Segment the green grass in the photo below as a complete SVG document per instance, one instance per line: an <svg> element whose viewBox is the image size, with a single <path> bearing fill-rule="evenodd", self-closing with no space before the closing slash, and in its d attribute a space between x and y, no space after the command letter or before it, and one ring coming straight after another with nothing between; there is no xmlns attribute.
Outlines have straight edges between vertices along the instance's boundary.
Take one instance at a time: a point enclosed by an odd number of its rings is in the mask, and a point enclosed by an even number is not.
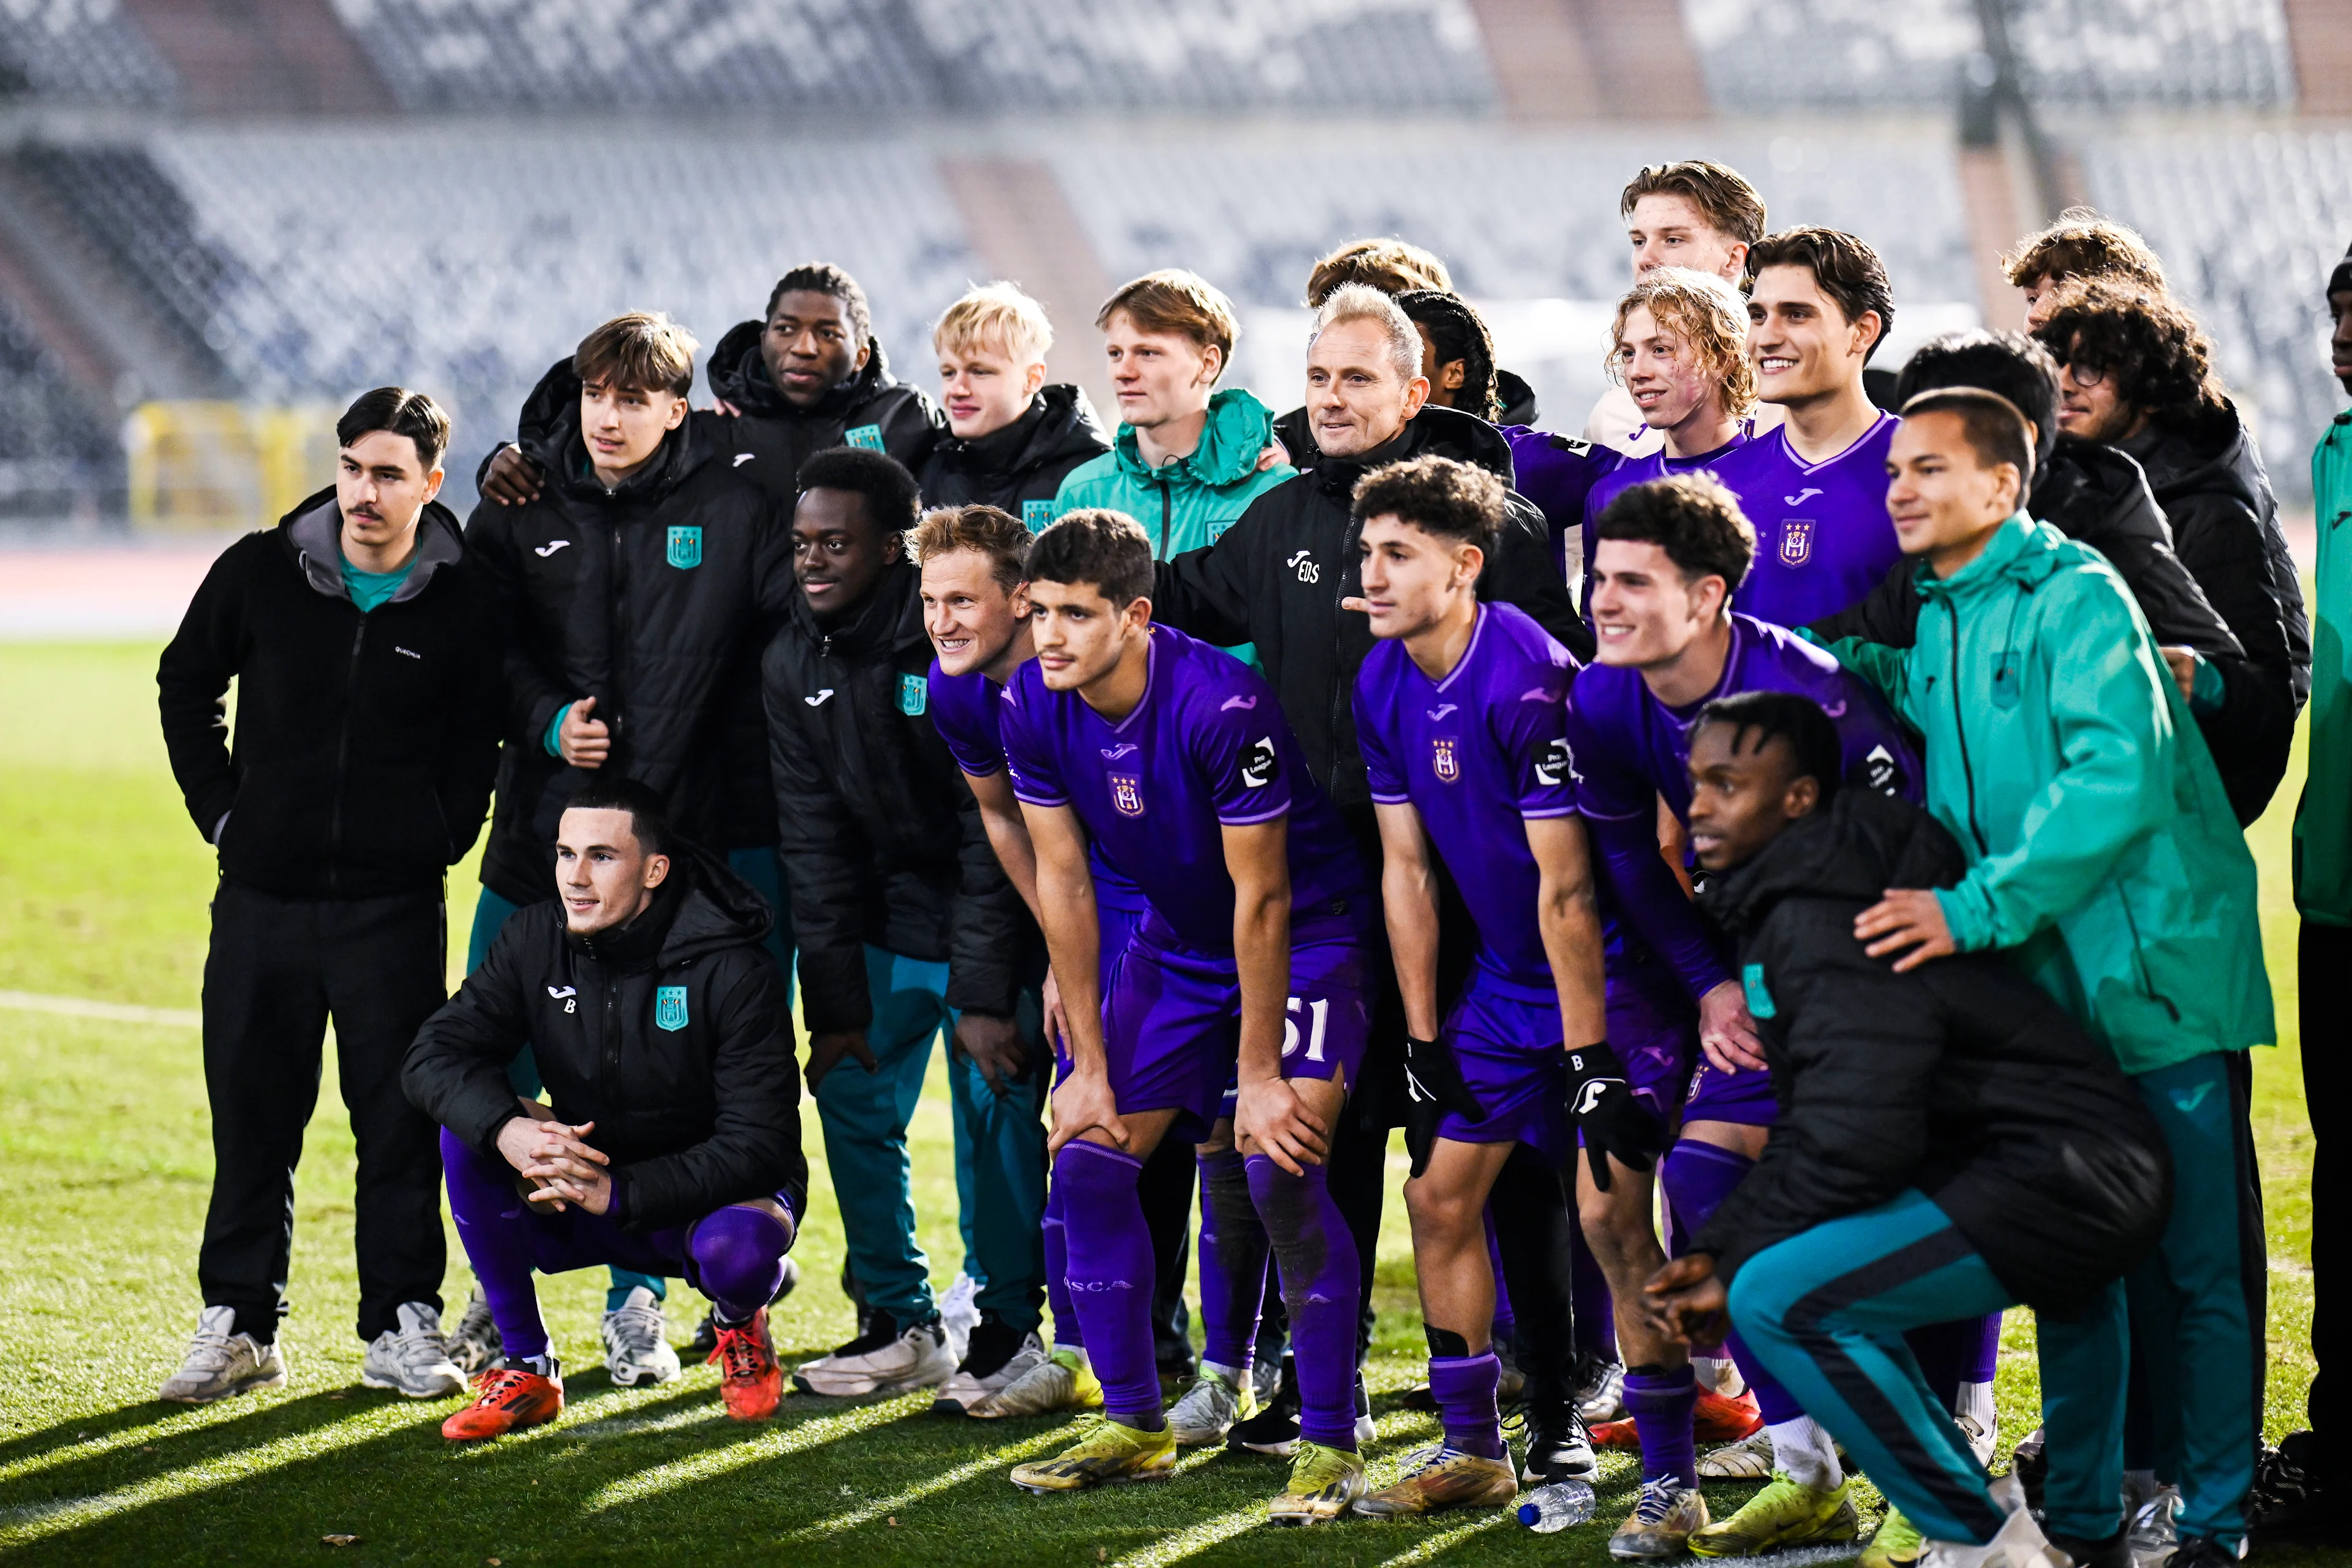
<svg viewBox="0 0 2352 1568"><path fill-rule="evenodd" d="M1056 1419L989 1425L931 1419L919 1399L842 1404L793 1396L775 1423L745 1428L721 1416L709 1368L667 1390L617 1390L596 1364L601 1271L542 1282L572 1405L559 1426L477 1450L453 1450L434 1431L448 1404L414 1405L359 1388L351 1260L352 1139L330 1089L299 1175L288 1390L194 1411L152 1404L152 1390L176 1363L199 1305L193 1269L211 1164L196 1032L0 1010L0 1552L26 1563L278 1562L339 1555L323 1536L357 1535L349 1561L535 1563L631 1560L1204 1563L1605 1563L1602 1527L1535 1538L1496 1513L1279 1533L1255 1526L1282 1472L1276 1461L1220 1454L1189 1459L1175 1484L1045 1500L1019 1494L1001 1479L1009 1464L1055 1447L1071 1428ZM197 1005L213 862L180 808L154 729L152 645L0 647L0 988L183 1009ZM2272 1285L2270 1435L2298 1426L2308 1377L2308 1135L2294 1052L2294 922L2285 883L2286 827L2301 776L2300 759L2255 837L2284 1050L2259 1053L2255 1112L2269 1193ZM1392 1198L1381 1245L1379 1333L1371 1375L1381 1437L1371 1452L1376 1480L1434 1428L1394 1402L1419 1373L1420 1340L1401 1204ZM813 1211L799 1247L805 1284L779 1310L775 1330L787 1355L814 1352L848 1335L851 1315L834 1287L842 1242L812 1120ZM956 1270L949 1129L937 1068L914 1137L924 1241L941 1283ZM2035 1396L2030 1316L2012 1313L1999 1392L2007 1433L2031 1426ZM1629 1506L1633 1466L1617 1457L1606 1468L1603 1523ZM474 894L470 866L452 877L451 928L465 931ZM673 1293L675 1333L699 1310L681 1285ZM462 1299L467 1277L453 1234L448 1296ZM1710 1488L1719 1511L1749 1489Z"/></svg>

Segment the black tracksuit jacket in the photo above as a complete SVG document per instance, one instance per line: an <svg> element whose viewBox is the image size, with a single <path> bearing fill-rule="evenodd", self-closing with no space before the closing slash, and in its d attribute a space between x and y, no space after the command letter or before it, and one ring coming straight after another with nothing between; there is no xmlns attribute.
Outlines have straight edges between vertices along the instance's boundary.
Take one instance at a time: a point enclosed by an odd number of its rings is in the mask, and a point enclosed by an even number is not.
<svg viewBox="0 0 2352 1568"><path fill-rule="evenodd" d="M1788 1237L1918 1188L1937 1202L2018 1300L2061 1317L2075 1312L2154 1247L2170 1213L2171 1171L2163 1135L2109 1052L2002 954L1948 955L1905 974L1865 954L1852 922L1889 889L1952 886L1967 869L1957 842L1925 810L1899 799L1847 788L1824 810L1791 825L1745 866L1708 880L1700 905L1736 939L1748 1000L1769 1059L1779 1111L1763 1155L1694 1238L1727 1283L1749 1257Z"/></svg>
<svg viewBox="0 0 2352 1568"><path fill-rule="evenodd" d="M341 577L341 516L332 487L304 500L274 528L247 535L215 561L158 664L159 708L171 765L193 821L218 847L222 875L260 890L289 898L362 898L433 890L478 836L497 762L499 725L498 637L488 576L462 543L455 516L436 502L424 509L415 564L393 598L364 615L352 603ZM230 746L223 700L233 677L238 682L235 744Z"/></svg>
<svg viewBox="0 0 2352 1568"><path fill-rule="evenodd" d="M867 365L805 410L791 403L774 387L760 348L765 321L748 320L727 331L709 358L709 382L713 395L740 411L738 417L706 413L696 417L714 424L713 435L731 454L751 454L741 465L744 473L782 502L787 521L796 495L798 468L816 451L848 444L880 448L918 474L946 429L945 416L925 393L891 376L882 345L874 342Z"/></svg>
<svg viewBox="0 0 2352 1568"><path fill-rule="evenodd" d="M730 718L749 713L759 647L795 595L789 529L770 495L739 476L700 417L672 430L649 463L610 493L593 477L577 426L578 383L565 360L544 377L523 420L524 448L545 476L538 500L516 508L483 500L467 523L467 543L498 585L506 638L507 725L496 812L482 869L485 885L519 905L551 897L553 835L563 806L586 776L545 750L547 729L565 705L593 695L593 717L612 727L613 749L605 764L663 793L680 832L727 847L773 840L731 821L759 781L756 753L730 731Z"/></svg>
<svg viewBox="0 0 2352 1568"><path fill-rule="evenodd" d="M789 886L804 1019L811 1031L861 1028L873 1020L863 953L865 944L950 966L946 1000L951 1006L993 1016L1013 1015L1022 973L1033 964L1038 943L1034 923L989 844L976 802L928 712L928 674L934 656L923 626L918 568L903 562L889 567L868 596L828 627L820 626L802 597L768 648L761 665L782 867Z"/></svg>
<svg viewBox="0 0 2352 1568"><path fill-rule="evenodd" d="M498 1131L519 1113L506 1068L528 1041L556 1117L568 1123L596 1122L590 1142L610 1156L624 1226L640 1232L689 1222L730 1204L786 1192L803 1213L807 1174L799 1132L799 1078L776 964L760 944L772 921L761 897L707 852L682 841L674 851L672 872L650 907L625 929L584 940L568 933L562 906L551 899L520 910L504 925L481 966L421 1029L404 1062L402 1083L409 1100L468 1145L495 1159Z"/></svg>
<svg viewBox="0 0 2352 1568"><path fill-rule="evenodd" d="M1010 426L969 442L944 433L917 475L926 508L982 504L999 507L1038 531L1051 521L1051 505L1064 479L1076 468L1110 449L1110 441L1084 390L1072 384L1051 384L1040 389L1028 410Z"/></svg>

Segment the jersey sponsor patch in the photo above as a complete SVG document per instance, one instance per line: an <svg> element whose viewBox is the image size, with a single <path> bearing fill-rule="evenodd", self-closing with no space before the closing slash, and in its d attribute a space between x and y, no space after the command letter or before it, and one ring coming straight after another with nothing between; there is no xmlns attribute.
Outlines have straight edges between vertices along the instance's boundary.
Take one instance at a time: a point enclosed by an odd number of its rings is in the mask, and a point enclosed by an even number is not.
<svg viewBox="0 0 2352 1568"><path fill-rule="evenodd" d="M886 448L879 424L870 424L845 429L843 441L849 446L880 452Z"/></svg>
<svg viewBox="0 0 2352 1568"><path fill-rule="evenodd" d="M1537 783L1543 787L1557 787L1571 775L1573 769L1572 754L1565 736L1549 738L1537 756L1533 764Z"/></svg>
<svg viewBox="0 0 2352 1568"><path fill-rule="evenodd" d="M665 1031L677 1031L686 1028L688 1023L688 989L685 985L664 985L656 988L656 1025Z"/></svg>
<svg viewBox="0 0 2352 1568"><path fill-rule="evenodd" d="M1793 567L1804 565L1811 558L1815 523L1811 519L1786 519L1783 522L1778 556L1783 564Z"/></svg>
<svg viewBox="0 0 2352 1568"><path fill-rule="evenodd" d="M1265 736L1250 744L1242 752L1239 762L1239 773L1242 784L1251 789L1264 788L1273 782L1277 763L1276 752L1270 736Z"/></svg>
<svg viewBox="0 0 2352 1568"><path fill-rule="evenodd" d="M898 693L898 706L901 713L911 717L925 714L928 707L928 678L924 675L902 673L899 679Z"/></svg>
<svg viewBox="0 0 2352 1568"><path fill-rule="evenodd" d="M691 569L699 565L703 558L703 530L699 525L670 526L667 531L667 560L668 564L677 569Z"/></svg>
<svg viewBox="0 0 2352 1568"><path fill-rule="evenodd" d="M1777 1015L1777 1007L1767 985L1762 964L1752 963L1743 965L1742 983L1745 998L1750 1015L1757 1019L1769 1019Z"/></svg>
<svg viewBox="0 0 2352 1568"><path fill-rule="evenodd" d="M1432 763L1433 774L1442 782L1451 784L1458 782L1461 775L1460 763L1457 753L1455 737L1433 737L1432 742L1433 750Z"/></svg>
<svg viewBox="0 0 2352 1568"><path fill-rule="evenodd" d="M1053 514L1054 503L1053 500L1029 500L1024 501L1022 507L1022 520L1024 527L1033 532L1040 531L1054 521Z"/></svg>
<svg viewBox="0 0 2352 1568"><path fill-rule="evenodd" d="M1113 773L1107 776L1111 788L1113 805L1121 815L1132 817L1141 817L1145 809L1141 795L1139 775Z"/></svg>

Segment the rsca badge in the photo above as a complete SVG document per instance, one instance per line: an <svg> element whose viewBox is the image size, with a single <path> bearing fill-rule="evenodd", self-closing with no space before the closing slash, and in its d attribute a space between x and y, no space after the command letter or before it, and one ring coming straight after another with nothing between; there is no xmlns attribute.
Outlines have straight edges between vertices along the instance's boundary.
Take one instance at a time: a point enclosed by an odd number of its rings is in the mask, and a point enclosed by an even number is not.
<svg viewBox="0 0 2352 1568"><path fill-rule="evenodd" d="M902 673L898 685L898 704L901 713L910 717L924 715L928 707L928 679L926 676Z"/></svg>
<svg viewBox="0 0 2352 1568"><path fill-rule="evenodd" d="M886 449L879 424L868 424L846 429L844 436L845 445L875 451L882 451Z"/></svg>
<svg viewBox="0 0 2352 1568"><path fill-rule="evenodd" d="M670 566L683 570L698 567L703 560L703 529L697 526L670 526L667 531L667 561Z"/></svg>
<svg viewBox="0 0 2352 1568"><path fill-rule="evenodd" d="M688 1023L688 989L685 985L664 985L656 988L656 1024L662 1030L674 1032L686 1028Z"/></svg>
<svg viewBox="0 0 2352 1568"><path fill-rule="evenodd" d="M1026 500L1022 504L1022 520L1024 527L1034 533L1041 531L1054 521L1053 514L1054 502L1050 500Z"/></svg>

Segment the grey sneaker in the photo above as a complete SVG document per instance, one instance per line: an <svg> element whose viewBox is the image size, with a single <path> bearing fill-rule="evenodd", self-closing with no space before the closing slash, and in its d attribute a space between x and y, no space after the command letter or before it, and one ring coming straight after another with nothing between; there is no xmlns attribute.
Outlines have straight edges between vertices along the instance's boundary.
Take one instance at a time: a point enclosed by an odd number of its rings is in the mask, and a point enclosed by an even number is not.
<svg viewBox="0 0 2352 1568"><path fill-rule="evenodd" d="M875 1394L892 1394L944 1385L956 1372L958 1363L950 1352L946 1333L937 1314L902 1329L888 1310L875 1309L868 1331L829 1354L800 1364L792 1381L803 1393L834 1397L858 1397Z"/></svg>
<svg viewBox="0 0 2352 1568"><path fill-rule="evenodd" d="M1017 1339L1011 1355L983 1371L975 1352L965 1360L939 1389L931 1407L935 1414L992 1418L1000 1414L995 1399L1031 1373L1049 1364L1047 1355L1037 1334L1032 1331Z"/></svg>
<svg viewBox="0 0 2352 1568"><path fill-rule="evenodd" d="M608 1373L615 1384L633 1387L641 1382L660 1385L678 1378L683 1371L677 1352L667 1342L663 1302L642 1285L633 1287L622 1308L604 1314L600 1329Z"/></svg>
<svg viewBox="0 0 2352 1568"><path fill-rule="evenodd" d="M248 1333L234 1331L235 1310L226 1305L205 1307L182 1368L161 1386L158 1398L167 1402L203 1404L247 1393L256 1389L282 1387L288 1379L285 1361L277 1343L260 1344Z"/></svg>
<svg viewBox="0 0 2352 1568"><path fill-rule="evenodd" d="M1625 1369L1622 1363L1609 1363L1593 1367L1591 1379L1579 1387L1577 1396L1580 1415L1589 1426L1624 1418L1626 1415L1622 1395Z"/></svg>
<svg viewBox="0 0 2352 1568"><path fill-rule="evenodd" d="M450 1357L439 1326L439 1311L425 1302L410 1302L397 1308L398 1330L382 1332L367 1348L361 1380L365 1387L395 1391L407 1397L422 1399L445 1397L464 1392L465 1377Z"/></svg>
<svg viewBox="0 0 2352 1568"><path fill-rule="evenodd" d="M1235 1424L1255 1415L1258 1404L1247 1373L1203 1360L1193 1382L1167 1415L1167 1423L1179 1447L1192 1447L1222 1442Z"/></svg>
<svg viewBox="0 0 2352 1568"><path fill-rule="evenodd" d="M480 1285L477 1281L455 1328L446 1336L451 1362L467 1376L496 1364L503 1353L503 1341Z"/></svg>

